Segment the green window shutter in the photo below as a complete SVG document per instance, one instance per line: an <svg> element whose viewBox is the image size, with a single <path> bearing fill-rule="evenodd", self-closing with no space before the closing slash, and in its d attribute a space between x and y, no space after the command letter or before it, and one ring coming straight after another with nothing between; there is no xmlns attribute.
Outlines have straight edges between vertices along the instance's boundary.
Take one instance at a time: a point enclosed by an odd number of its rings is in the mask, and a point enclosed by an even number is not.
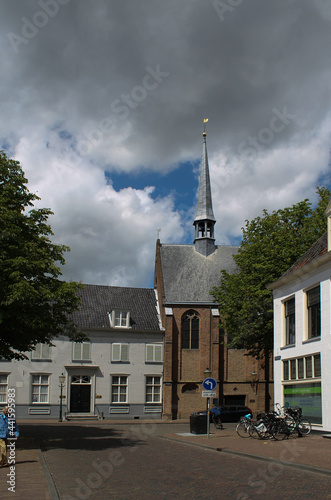
<svg viewBox="0 0 331 500"><path fill-rule="evenodd" d="M129 361L129 344L121 344L121 361Z"/></svg>
<svg viewBox="0 0 331 500"><path fill-rule="evenodd" d="M157 345L153 346L155 347L155 359L153 359L157 362L161 362L162 360L162 345Z"/></svg>
<svg viewBox="0 0 331 500"><path fill-rule="evenodd" d="M40 359L41 357L41 345L39 342L35 347L31 354L31 359Z"/></svg>
<svg viewBox="0 0 331 500"><path fill-rule="evenodd" d="M154 350L153 345L148 345L147 343L146 348L146 360L147 362L151 362L154 361Z"/></svg>
<svg viewBox="0 0 331 500"><path fill-rule="evenodd" d="M73 359L76 360L80 360L82 359L81 354L81 344L79 343L74 343L73 346Z"/></svg>
<svg viewBox="0 0 331 500"><path fill-rule="evenodd" d="M82 343L82 359L85 360L90 360L91 358L91 344L89 343Z"/></svg>
<svg viewBox="0 0 331 500"><path fill-rule="evenodd" d="M44 359L50 359L50 346L47 344L41 344L41 358Z"/></svg>
<svg viewBox="0 0 331 500"><path fill-rule="evenodd" d="M120 346L122 346L118 343L114 344L112 344L112 361L120 361L120 350L121 352Z"/></svg>

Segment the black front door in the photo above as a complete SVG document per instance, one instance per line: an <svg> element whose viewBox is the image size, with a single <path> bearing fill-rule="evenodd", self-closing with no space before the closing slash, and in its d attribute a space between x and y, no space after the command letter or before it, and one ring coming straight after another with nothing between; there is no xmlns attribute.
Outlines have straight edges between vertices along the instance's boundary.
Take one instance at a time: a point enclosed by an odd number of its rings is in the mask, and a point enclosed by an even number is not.
<svg viewBox="0 0 331 500"><path fill-rule="evenodd" d="M91 389L91 385L79 384L72 384L71 386L70 413L77 413L90 412L90 403Z"/></svg>

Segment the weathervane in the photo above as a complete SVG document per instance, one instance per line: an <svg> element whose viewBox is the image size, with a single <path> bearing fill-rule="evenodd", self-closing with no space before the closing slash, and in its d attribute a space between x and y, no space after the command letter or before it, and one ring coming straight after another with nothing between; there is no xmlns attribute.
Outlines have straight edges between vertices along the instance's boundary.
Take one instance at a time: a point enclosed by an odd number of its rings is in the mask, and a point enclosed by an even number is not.
<svg viewBox="0 0 331 500"><path fill-rule="evenodd" d="M204 126L203 135L206 135L206 123L208 122L208 118L205 118L204 121Z"/></svg>

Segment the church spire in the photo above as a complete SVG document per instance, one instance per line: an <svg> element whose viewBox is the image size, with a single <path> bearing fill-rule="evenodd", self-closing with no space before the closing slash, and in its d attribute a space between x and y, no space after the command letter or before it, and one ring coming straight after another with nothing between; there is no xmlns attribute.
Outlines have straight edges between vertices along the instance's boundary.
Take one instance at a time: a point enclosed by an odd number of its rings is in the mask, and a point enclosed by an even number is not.
<svg viewBox="0 0 331 500"><path fill-rule="evenodd" d="M196 250L203 255L207 256L213 253L215 249L214 226L216 222L213 211L210 180L208 160L207 150L205 125L208 119L204 119L203 146L203 150L200 169L200 176L198 194L197 210L195 219L193 224L195 227L195 238L194 242Z"/></svg>

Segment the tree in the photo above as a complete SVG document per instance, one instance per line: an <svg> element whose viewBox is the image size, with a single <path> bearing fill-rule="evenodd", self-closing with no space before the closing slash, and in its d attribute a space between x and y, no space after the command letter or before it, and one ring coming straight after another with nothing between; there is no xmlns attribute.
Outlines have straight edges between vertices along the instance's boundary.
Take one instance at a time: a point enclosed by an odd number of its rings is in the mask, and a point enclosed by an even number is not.
<svg viewBox="0 0 331 500"><path fill-rule="evenodd" d="M9 359L26 359L24 352L32 350L38 342L51 344L52 339L60 335L65 335L77 341L87 338L77 330L70 316L79 306L80 302L77 292L82 285L75 282L66 282L59 279L61 272L58 266L65 263L63 254L70 249L63 245L53 244L50 238L53 234L47 220L52 213L50 209L38 209L32 208L38 196L29 192L26 179L19 162L8 158L4 152L0 151L0 356Z"/></svg>
<svg viewBox="0 0 331 500"><path fill-rule="evenodd" d="M213 289L211 293L219 304L222 327L227 333L229 346L235 348L245 348L249 354L259 359L268 358L273 346L273 305L272 292L265 287L279 278L326 230L326 219L324 213L330 198L330 192L326 187L318 188L319 200L316 208L312 209L310 201L306 199L290 207L268 213L267 209L263 211L263 215L245 223L243 230L243 238L238 253L234 258L237 268L237 272L231 275L222 269L220 286Z"/></svg>

